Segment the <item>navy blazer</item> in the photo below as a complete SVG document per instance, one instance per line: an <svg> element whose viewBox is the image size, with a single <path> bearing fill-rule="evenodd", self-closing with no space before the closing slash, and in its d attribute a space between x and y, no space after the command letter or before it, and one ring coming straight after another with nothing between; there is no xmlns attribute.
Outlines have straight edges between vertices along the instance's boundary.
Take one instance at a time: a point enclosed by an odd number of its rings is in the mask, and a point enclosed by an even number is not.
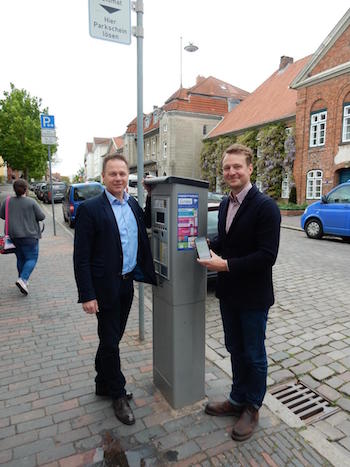
<svg viewBox="0 0 350 467"><path fill-rule="evenodd" d="M274 200L263 194L253 185L238 210L226 235L226 220L229 201L228 197L224 198L220 205L218 217L218 235L210 244L213 251L228 260L229 272L218 272L216 295L220 299L230 298L233 306L246 310L261 310L269 308L274 302L274 296L272 278L272 267L276 261L279 245L281 215L279 209Z"/></svg>
<svg viewBox="0 0 350 467"><path fill-rule="evenodd" d="M104 191L102 194L84 202L78 207L75 223L74 254L74 269L78 292L78 302L83 303L97 298L99 306L107 308L113 305L117 300L120 286L123 262L123 254L118 226L111 205ZM146 200L145 214L134 197L130 196L128 202L135 216L138 227L138 247L135 279L147 283L156 284L156 279L151 251L145 224L150 225L150 199Z"/></svg>

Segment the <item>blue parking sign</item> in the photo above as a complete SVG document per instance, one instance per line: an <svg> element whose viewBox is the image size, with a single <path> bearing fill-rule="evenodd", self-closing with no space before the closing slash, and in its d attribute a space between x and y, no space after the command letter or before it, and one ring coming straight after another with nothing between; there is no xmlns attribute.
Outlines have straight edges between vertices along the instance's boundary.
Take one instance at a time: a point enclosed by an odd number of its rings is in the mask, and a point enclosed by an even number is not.
<svg viewBox="0 0 350 467"><path fill-rule="evenodd" d="M55 129L55 125L54 116L52 115L41 114L40 116L41 124L41 128L44 129Z"/></svg>

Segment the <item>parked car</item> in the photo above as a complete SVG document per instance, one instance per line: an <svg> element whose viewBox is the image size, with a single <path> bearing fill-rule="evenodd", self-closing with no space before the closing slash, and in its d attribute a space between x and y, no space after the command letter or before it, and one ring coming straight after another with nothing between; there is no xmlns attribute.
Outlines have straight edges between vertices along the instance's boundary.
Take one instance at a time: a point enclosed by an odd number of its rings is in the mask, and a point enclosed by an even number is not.
<svg viewBox="0 0 350 467"><path fill-rule="evenodd" d="M35 191L36 195L39 200L43 201L44 190L47 184L47 182L43 182L39 184L38 184Z"/></svg>
<svg viewBox="0 0 350 467"><path fill-rule="evenodd" d="M64 221L68 223L71 228L75 227L74 226L75 218L77 209L80 204L84 201L100 194L104 190L104 186L98 182L89 182L85 183L79 183L73 184L67 187L62 203L62 209L63 213Z"/></svg>
<svg viewBox="0 0 350 467"><path fill-rule="evenodd" d="M45 187L42 189L43 195L42 194L42 199L44 203L51 203L52 201L52 196L55 203L56 202L62 202L67 187L65 183L61 182L53 182L52 185L52 192L51 189L51 183L47 183Z"/></svg>
<svg viewBox="0 0 350 467"><path fill-rule="evenodd" d="M350 180L339 185L332 190L326 195L322 196L321 200L314 203L306 208L301 218L301 226L305 231L309 238L320 239L324 235L329 235L341 237L345 241L350 242Z"/></svg>

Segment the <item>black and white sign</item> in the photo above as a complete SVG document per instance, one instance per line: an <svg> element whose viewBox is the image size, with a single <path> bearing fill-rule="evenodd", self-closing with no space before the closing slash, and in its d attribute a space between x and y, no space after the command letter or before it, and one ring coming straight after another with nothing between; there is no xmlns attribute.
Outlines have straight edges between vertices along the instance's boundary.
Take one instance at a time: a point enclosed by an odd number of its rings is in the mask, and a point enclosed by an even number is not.
<svg viewBox="0 0 350 467"><path fill-rule="evenodd" d="M129 45L131 42L131 11L130 0L89 0L89 29L90 35L94 38L121 43Z"/></svg>

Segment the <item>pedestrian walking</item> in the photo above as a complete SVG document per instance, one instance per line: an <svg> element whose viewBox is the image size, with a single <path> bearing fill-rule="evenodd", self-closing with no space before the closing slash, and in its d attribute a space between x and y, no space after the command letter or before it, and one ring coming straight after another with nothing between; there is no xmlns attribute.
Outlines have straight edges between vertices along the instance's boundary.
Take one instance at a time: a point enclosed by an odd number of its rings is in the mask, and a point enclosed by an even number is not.
<svg viewBox="0 0 350 467"><path fill-rule="evenodd" d="M9 199L8 206L8 226L9 230L8 234L15 246L15 251L17 262L18 277L16 284L19 289L24 295L28 295L28 280L36 265L39 253L39 240L41 237L41 231L39 222L45 220L45 215L36 201L31 198L27 197L28 185L24 179L18 179L14 181L13 186L16 196ZM0 217L5 220L6 200L1 203L0 213Z"/></svg>
<svg viewBox="0 0 350 467"><path fill-rule="evenodd" d="M127 161L122 155L115 154L104 157L102 175L106 190L101 195L85 201L79 206L76 217L74 247L74 268L79 297L77 302L82 303L83 310L89 314L97 314L99 345L95 358L96 382L96 395L107 395L112 398L115 414L122 423L130 425L135 423L135 418L128 401L131 396L127 394L125 387L126 381L121 369L119 344L124 332L132 303L134 291L133 280L156 284L156 280L151 251L146 229L151 224L151 198L147 196L145 213L135 199L126 192L129 170Z"/></svg>
<svg viewBox="0 0 350 467"><path fill-rule="evenodd" d="M269 308L274 302L272 275L272 268L277 258L280 232L280 212L275 202L270 198L259 191L256 186L251 184L250 178L253 171L251 148L235 143L224 152L222 163L224 179L231 192L220 204L218 219L218 235L210 244L212 259L197 261L210 270L218 272L216 295L219 299L225 339L225 345L231 357L232 375L232 385L230 395L225 402L209 402L205 408L205 413L216 416L239 416L238 421L234 424L231 435L234 440L243 441L251 436L258 422L259 412L266 392L267 362L265 343L265 334Z"/></svg>

